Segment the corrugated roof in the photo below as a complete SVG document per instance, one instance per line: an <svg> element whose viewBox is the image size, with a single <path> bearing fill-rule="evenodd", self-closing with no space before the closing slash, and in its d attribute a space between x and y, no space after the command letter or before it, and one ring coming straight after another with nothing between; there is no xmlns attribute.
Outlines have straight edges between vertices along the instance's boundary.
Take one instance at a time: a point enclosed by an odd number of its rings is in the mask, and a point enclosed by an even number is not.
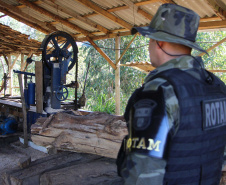
<svg viewBox="0 0 226 185"><path fill-rule="evenodd" d="M16 53L22 53L28 55L31 50L33 54L41 54L41 51L37 50L40 48L41 42L39 42L33 39L29 39L29 35L26 35L12 29L8 26L1 24L0 25L0 56L4 54L7 55L7 54Z"/></svg>
<svg viewBox="0 0 226 185"><path fill-rule="evenodd" d="M217 1L209 0L53 0L0 0L0 11L5 14L10 16L34 28L47 34L57 30L65 31L70 33L79 41L83 41L88 40L87 36L93 40L98 39L110 38L122 35L130 35L130 29L134 26L143 26L148 24L160 5L167 2L176 4L187 7L197 12L201 16L200 30L217 29L224 29L226 25L225 17L226 13L226 0L215 0Z"/></svg>

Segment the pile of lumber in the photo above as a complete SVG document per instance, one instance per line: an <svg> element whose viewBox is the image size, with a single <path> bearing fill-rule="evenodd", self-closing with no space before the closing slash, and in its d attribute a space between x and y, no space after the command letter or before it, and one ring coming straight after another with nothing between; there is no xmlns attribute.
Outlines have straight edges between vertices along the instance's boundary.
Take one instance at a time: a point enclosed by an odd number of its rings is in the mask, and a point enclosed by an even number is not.
<svg viewBox="0 0 226 185"><path fill-rule="evenodd" d="M127 129L126 124L122 116L110 115L106 113L94 112L90 113L86 115L82 115L79 111L68 111L66 112L60 112L56 114L51 115L47 118L39 118L36 123L32 125L31 130L31 139L36 145L43 146L49 149L55 150L66 151L71 151L83 153L90 153L103 156L105 157L116 158L118 152L121 145L122 140L127 133Z"/></svg>
<svg viewBox="0 0 226 185"><path fill-rule="evenodd" d="M7 170L0 176L2 184L7 185L72 185L108 185L113 184L122 185L123 183L121 178L117 174L115 159L112 159L90 154L80 154L73 152L59 152L59 153L42 158L31 162L25 167L18 166L12 169Z"/></svg>

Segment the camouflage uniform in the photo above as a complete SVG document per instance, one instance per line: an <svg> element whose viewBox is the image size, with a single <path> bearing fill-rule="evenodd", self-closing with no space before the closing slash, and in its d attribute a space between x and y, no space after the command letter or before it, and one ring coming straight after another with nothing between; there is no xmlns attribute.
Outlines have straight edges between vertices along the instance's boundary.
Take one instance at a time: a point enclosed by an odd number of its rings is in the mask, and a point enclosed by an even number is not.
<svg viewBox="0 0 226 185"><path fill-rule="evenodd" d="M179 107L177 98L174 92L173 88L165 79L157 78L151 81L149 81L150 78L165 70L176 68L183 70L189 73L189 69L193 69L195 68L200 72L195 73L191 73L191 75L198 79L202 79L200 75L203 70L203 63L200 57L195 58L191 56L184 56L169 61L154 70L146 77L143 91L155 91L163 84L162 88L164 89L164 94L166 109L168 120L170 127L174 127L175 132L176 131L179 123ZM121 173L125 181L125 185L158 185L162 184L164 176L166 163L165 159L159 159L136 153L132 153L128 155Z"/></svg>
<svg viewBox="0 0 226 185"><path fill-rule="evenodd" d="M131 31L132 35L138 32L145 36L157 41L161 41L175 43L187 46L188 47L206 53L206 51L196 44L195 41L200 19L196 13L189 9L173 4L162 4L159 8L148 27L134 27ZM144 86L136 90L130 98L135 97L139 90L143 92L157 92L160 86L163 92L165 107L165 111L167 115L169 130L173 132L174 135L180 131L179 124L183 124L180 120L180 114L184 109L180 109L178 100L175 94L175 90L171 84L164 78L151 78L165 71L171 71L167 69L179 68L199 80L204 79L208 81L208 75L204 68L201 57L195 57L188 55L178 56L180 55L170 55L161 48L167 55L175 56L175 58L165 63L154 70L146 77ZM120 150L117 161L118 171L125 181L125 185L159 185L163 184L163 180L168 173L165 169L168 164L164 157L160 158L153 157L152 155L146 155L135 151L129 152L125 150ZM128 113L129 108L135 104L129 105L130 101L129 100L127 107L129 107L124 115L126 120L130 122L129 114L132 118L136 117L132 113ZM128 148L128 143L130 137L127 141L127 150ZM182 173L183 169L181 169Z"/></svg>

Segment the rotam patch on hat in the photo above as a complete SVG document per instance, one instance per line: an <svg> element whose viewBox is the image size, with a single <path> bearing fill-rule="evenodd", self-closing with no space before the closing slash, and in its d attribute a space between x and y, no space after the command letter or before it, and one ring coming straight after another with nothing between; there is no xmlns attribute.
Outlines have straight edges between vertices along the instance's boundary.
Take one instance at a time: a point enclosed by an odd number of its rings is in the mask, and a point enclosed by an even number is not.
<svg viewBox="0 0 226 185"><path fill-rule="evenodd" d="M191 10L187 8L178 5L172 4L164 4L160 6L152 20L149 26L143 27L136 27L132 28L131 33L134 34L138 32L142 34L143 36L151 38L155 40L176 43L181 44L200 51L206 53L206 51L197 44L195 42L196 37L200 18L198 14Z"/></svg>

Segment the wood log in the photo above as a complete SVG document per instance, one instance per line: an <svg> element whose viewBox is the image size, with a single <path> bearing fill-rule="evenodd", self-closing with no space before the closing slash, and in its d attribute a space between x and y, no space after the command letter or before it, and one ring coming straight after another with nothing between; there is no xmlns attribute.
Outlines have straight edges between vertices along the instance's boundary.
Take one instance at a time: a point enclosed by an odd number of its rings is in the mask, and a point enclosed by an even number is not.
<svg viewBox="0 0 226 185"><path fill-rule="evenodd" d="M90 153L95 154L106 157L116 158L123 138L128 134L126 124L123 117L121 116L110 115L106 113L94 112L87 115L83 115L79 114L79 110L75 112L60 112L45 119L45 118L38 119L36 123L31 126L31 138L34 143L48 148L55 148L56 150L71 151L83 153Z"/></svg>
<svg viewBox="0 0 226 185"><path fill-rule="evenodd" d="M7 170L2 173L1 179L0 183L6 185L63 185L61 184L68 185L70 184L75 185L107 185L112 184L123 185L122 180L117 174L117 168L114 159L106 158L100 156L89 154L80 154L73 152L61 152L54 155L49 155L49 156L32 161L26 168L22 168L18 167Z"/></svg>

